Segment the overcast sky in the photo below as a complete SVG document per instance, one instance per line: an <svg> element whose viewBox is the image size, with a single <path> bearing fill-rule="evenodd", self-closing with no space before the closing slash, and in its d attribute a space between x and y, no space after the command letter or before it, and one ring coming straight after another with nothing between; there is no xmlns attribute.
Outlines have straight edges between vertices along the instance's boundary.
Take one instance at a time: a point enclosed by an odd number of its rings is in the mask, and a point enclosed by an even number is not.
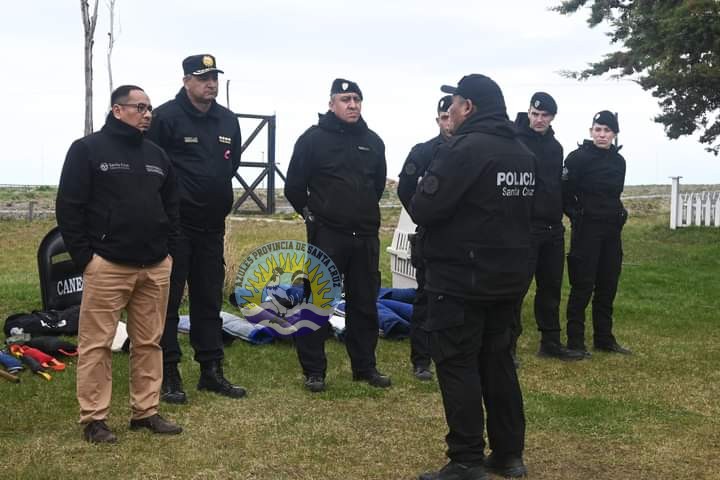
<svg viewBox="0 0 720 480"><path fill-rule="evenodd" d="M331 80L340 76L358 82L364 94L363 118L386 142L389 177L396 177L411 146L435 135L434 110L442 84L454 84L466 73L483 73L495 79L504 91L510 117L527 108L532 92L544 89L556 98L560 109L553 125L567 154L587 136L593 113L605 109L619 112L622 152L627 161L627 184L668 184L670 175L683 175L683 183L720 183L720 160L707 152L693 139L667 140L661 126L651 120L659 112L654 98L629 80L598 80L579 82L562 78L557 71L580 68L614 49L601 29L588 29L585 12L568 17L546 10L558 1L532 0L508 0L501 2L461 0L445 3L422 0L378 1L202 0L153 1L117 0L118 31L112 62L115 86L128 82L144 87L156 107L174 96L181 85L181 60L189 54L212 53L223 71L219 101L226 104L225 80L230 80L230 108L238 113L277 114L277 161L285 172L296 138L317 120L317 113L326 111ZM0 184L56 184L69 143L84 133L83 31L78 0L36 0L28 2L4 2L0 27L0 41L4 70L1 81L4 94L0 128L2 139ZM101 0L95 47L95 129L101 128L108 108L107 53L108 9ZM261 161L266 150L263 134L246 153L244 161ZM245 137L254 129L255 122L241 122Z"/></svg>

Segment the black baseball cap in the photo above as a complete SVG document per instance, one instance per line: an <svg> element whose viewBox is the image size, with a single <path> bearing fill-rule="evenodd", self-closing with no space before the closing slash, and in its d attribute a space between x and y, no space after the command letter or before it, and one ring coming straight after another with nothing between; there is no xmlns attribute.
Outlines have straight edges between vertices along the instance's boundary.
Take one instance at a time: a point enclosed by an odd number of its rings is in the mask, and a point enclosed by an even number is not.
<svg viewBox="0 0 720 480"><path fill-rule="evenodd" d="M452 103L452 95L448 95L444 96L438 101L437 110L438 113L445 112L447 112L449 108Z"/></svg>
<svg viewBox="0 0 720 480"><path fill-rule="evenodd" d="M459 95L470 100L481 111L486 113L501 111L506 115L506 108L503 95L501 90L497 83L487 76L480 74L470 74L461 78L456 87L444 85L440 88L442 92L454 95Z"/></svg>
<svg viewBox="0 0 720 480"><path fill-rule="evenodd" d="M183 69L185 75L196 75L194 76L202 75L209 72L214 72L223 73L225 72L217 68L215 57L209 54L199 54L190 56L184 59L182 63Z"/></svg>
<svg viewBox="0 0 720 480"><path fill-rule="evenodd" d="M619 127L618 120L615 114L607 110L598 112L594 115L593 120L593 124L605 125L612 130L615 134L619 133Z"/></svg>
<svg viewBox="0 0 720 480"><path fill-rule="evenodd" d="M541 111L545 111L553 115L557 114L557 105L553 97L549 94L545 92L535 92L531 98L530 106L536 109Z"/></svg>
<svg viewBox="0 0 720 480"><path fill-rule="evenodd" d="M341 78L336 78L333 82L331 88L331 95L342 93L357 93L361 100L363 99L363 95L357 83Z"/></svg>

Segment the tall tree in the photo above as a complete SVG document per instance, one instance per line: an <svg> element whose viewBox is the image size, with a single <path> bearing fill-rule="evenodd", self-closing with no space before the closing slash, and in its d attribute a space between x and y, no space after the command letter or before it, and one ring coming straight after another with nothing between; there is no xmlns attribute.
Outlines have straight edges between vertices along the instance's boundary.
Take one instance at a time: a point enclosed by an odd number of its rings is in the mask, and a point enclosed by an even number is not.
<svg viewBox="0 0 720 480"><path fill-rule="evenodd" d="M613 44L620 44L622 48L605 56L601 61L590 63L587 69L577 72L565 72L569 76L580 79L607 74L617 77L630 77L657 99L662 112L653 120L664 125L667 137L674 139L700 131L700 142L707 145L706 150L717 155L720 150L720 2L716 0L567 0L552 9L562 14L571 14L586 6L590 7L588 23L591 28L605 22L612 28L608 34Z"/></svg>
<svg viewBox="0 0 720 480"><path fill-rule="evenodd" d="M95 0L92 12L89 10L89 0L80 0L83 25L84 27L84 57L85 79L85 136L93 132L93 84L92 50L94 43L94 33L97 22L98 6L99 0Z"/></svg>

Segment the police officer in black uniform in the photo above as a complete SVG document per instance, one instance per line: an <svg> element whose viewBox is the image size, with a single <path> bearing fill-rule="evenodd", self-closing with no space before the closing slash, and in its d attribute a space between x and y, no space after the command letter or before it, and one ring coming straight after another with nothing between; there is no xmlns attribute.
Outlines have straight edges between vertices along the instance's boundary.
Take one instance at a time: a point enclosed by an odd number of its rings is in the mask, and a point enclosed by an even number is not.
<svg viewBox="0 0 720 480"><path fill-rule="evenodd" d="M411 261L416 273L417 288L410 325L410 331L411 351L410 356L414 375L418 380L427 381L432 379L432 373L430 369L431 360L427 335L421 327L427 312L427 296L424 290L425 278L423 261L417 243L422 241L423 231L422 227L417 227L415 234L410 237L411 245ZM450 126L448 109L452 101L452 95L447 95L440 99L437 106L437 113L436 122L440 130L437 136L423 143L415 145L411 150L403 166L399 177L398 196L406 211L410 209L410 201L416 189L419 178L423 176L439 145L445 142L450 135Z"/></svg>
<svg viewBox="0 0 720 480"><path fill-rule="evenodd" d="M222 305L225 268L224 255L225 218L231 211L233 200L232 179L240 163L241 137L238 120L233 113L215 101L218 91L218 73L222 73L211 54L192 55L183 60L184 85L175 97L155 110L149 137L167 151L177 172L181 199L180 212L181 234L173 267L166 323L161 343L164 357L162 400L169 403L186 403L186 397L178 367L181 356L181 350L177 340L178 312L186 282L189 288L190 318L190 341L195 353L195 360L200 363L201 373L197 388L214 392L227 397L238 398L245 396L245 389L232 384L225 378L222 363L224 356L222 337L222 320L219 315Z"/></svg>
<svg viewBox="0 0 720 480"><path fill-rule="evenodd" d="M385 146L379 136L368 127L361 115L363 96L359 86L354 82L339 78L332 82L328 113L319 115L319 121L300 136L296 143L287 173L285 195L296 211L305 218L308 243L317 246L330 257L342 275L346 304L346 346L351 362L353 380L364 381L375 387L384 388L391 386L391 379L377 371L375 352L378 336L377 296L380 283L379 262L379 233L380 222L379 201L385 188L386 174ZM295 337L296 348L305 379L304 387L313 392L324 391L327 365L324 343L330 332L329 324L313 333Z"/></svg>
<svg viewBox="0 0 720 480"><path fill-rule="evenodd" d="M533 154L517 140L515 128L508 118L502 92L494 81L484 75L472 74L462 78L457 87L443 86L442 91L453 94L453 102L449 110L453 136L440 147L411 202L411 214L426 231L422 244L428 297L428 311L425 326L429 332L431 355L435 363L449 430L446 438L449 463L439 471L420 475L421 480L477 480L486 478L486 469L505 476L521 476L527 473L523 461L525 424L522 396L510 351L510 328L517 303L529 284L530 220L535 183L535 160ZM485 459L484 421L483 402L487 410L487 426L491 455Z"/></svg>
<svg viewBox="0 0 720 480"><path fill-rule="evenodd" d="M557 358L564 360L580 360L585 357L578 352L566 349L561 343L559 311L565 258L561 181L563 162L563 148L556 138L551 123L557 113L557 105L553 97L545 92L535 92L531 98L530 105L527 113L523 112L518 113L515 123L519 133L519 139L536 155L536 183L531 224L531 236L530 275L535 277L536 289L534 304L534 312L538 330L542 333L538 356ZM521 312L522 300L518 304L513 328L512 351L515 356L517 340L522 331Z"/></svg>
<svg viewBox="0 0 720 480"><path fill-rule="evenodd" d="M590 356L586 348L584 334L585 310L592 296L593 343L596 350L625 354L632 352L619 344L612 333L613 319L613 303L617 290L623 256L621 238L622 229L627 219L627 212L620 199L624 186L626 163L613 142L620 128L616 117L611 111L601 111L594 116L590 133L592 140L587 140L576 150L570 153L565 161L563 173L563 193L564 211L571 220L572 230L570 251L568 255L568 271L571 288L567 308L567 324L568 348Z"/></svg>

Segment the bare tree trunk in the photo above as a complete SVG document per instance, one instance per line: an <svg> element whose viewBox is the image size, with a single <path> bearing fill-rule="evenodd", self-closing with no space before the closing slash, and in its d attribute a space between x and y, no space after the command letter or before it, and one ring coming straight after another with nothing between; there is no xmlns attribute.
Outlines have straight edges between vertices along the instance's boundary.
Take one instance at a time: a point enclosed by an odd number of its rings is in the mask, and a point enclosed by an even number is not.
<svg viewBox="0 0 720 480"><path fill-rule="evenodd" d="M99 0L95 0L92 14L90 14L89 7L89 0L80 0L83 25L84 27L84 58L85 80L85 136L93 132L93 114L92 110L93 104L93 87L92 82L93 78L92 59L92 52L94 41L94 33L97 22L98 6Z"/></svg>
<svg viewBox="0 0 720 480"><path fill-rule="evenodd" d="M108 70L109 88L110 94L112 94L114 88L113 83L112 66L112 62L111 58L115 40L114 28L115 20L114 12L116 0L108 0L107 5L109 10L110 22L110 30L108 34L107 66Z"/></svg>

